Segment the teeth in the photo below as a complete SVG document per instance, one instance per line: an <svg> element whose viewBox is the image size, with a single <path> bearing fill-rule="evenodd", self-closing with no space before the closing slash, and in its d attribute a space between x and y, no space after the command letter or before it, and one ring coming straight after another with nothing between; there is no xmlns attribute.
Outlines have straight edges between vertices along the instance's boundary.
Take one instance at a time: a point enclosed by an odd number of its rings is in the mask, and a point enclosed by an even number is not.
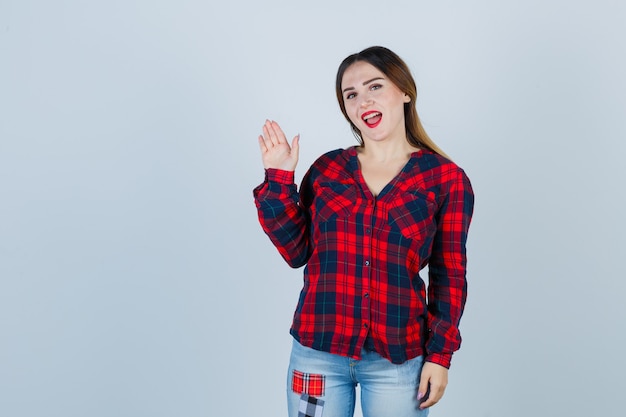
<svg viewBox="0 0 626 417"><path fill-rule="evenodd" d="M378 112L374 113L373 113L366 115L368 116L363 117L363 120L367 120L374 117L378 116L381 114Z"/></svg>

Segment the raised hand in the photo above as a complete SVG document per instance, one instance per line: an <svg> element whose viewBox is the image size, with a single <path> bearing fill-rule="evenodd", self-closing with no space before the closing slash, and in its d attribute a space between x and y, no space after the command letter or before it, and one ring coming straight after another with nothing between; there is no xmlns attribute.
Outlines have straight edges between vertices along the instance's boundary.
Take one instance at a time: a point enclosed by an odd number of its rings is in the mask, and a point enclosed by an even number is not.
<svg viewBox="0 0 626 417"><path fill-rule="evenodd" d="M265 169L279 169L289 171L294 171L298 162L299 146L299 134L293 138L291 147L287 141L286 137L277 122L267 120L263 127L263 135L260 135L258 139L262 157L263 164Z"/></svg>

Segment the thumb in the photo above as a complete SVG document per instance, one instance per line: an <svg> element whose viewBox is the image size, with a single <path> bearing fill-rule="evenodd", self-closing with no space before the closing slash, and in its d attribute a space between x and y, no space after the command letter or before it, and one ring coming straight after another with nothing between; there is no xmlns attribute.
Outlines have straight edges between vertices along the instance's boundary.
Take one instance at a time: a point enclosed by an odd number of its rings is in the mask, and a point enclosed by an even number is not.
<svg viewBox="0 0 626 417"><path fill-rule="evenodd" d="M417 398L419 402L425 399L428 389L429 382L430 378L428 374L427 376L423 371L420 378L420 383L418 389L418 394Z"/></svg>
<svg viewBox="0 0 626 417"><path fill-rule="evenodd" d="M291 148L291 152L296 159L298 158L299 152L299 145L300 135L298 134L293 138Z"/></svg>

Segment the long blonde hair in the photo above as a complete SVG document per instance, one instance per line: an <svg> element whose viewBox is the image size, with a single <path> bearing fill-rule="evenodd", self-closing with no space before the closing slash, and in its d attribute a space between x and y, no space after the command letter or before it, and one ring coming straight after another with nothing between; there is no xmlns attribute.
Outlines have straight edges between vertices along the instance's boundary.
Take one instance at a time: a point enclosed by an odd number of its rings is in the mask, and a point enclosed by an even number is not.
<svg viewBox="0 0 626 417"><path fill-rule="evenodd" d="M427 149L449 159L443 150L436 145L426 132L421 123L416 109L417 89L414 79L406 63L394 52L384 47L378 46L373 46L345 58L339 66L336 78L336 93L341 111L350 124L352 130L360 144L365 145L360 131L350 120L345 107L341 84L345 71L353 64L361 61L366 62L375 67L388 77L401 91L409 96L411 100L404 105L405 124L407 139L410 144L419 149Z"/></svg>

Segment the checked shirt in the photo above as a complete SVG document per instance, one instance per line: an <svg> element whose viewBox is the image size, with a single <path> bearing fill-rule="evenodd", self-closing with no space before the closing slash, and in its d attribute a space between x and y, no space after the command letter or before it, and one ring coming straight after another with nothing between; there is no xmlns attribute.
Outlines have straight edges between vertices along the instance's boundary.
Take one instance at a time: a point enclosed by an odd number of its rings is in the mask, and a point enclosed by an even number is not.
<svg viewBox="0 0 626 417"><path fill-rule="evenodd" d="M473 209L474 197L470 182L463 170L449 160L427 150L415 152L399 174L375 198L369 190L360 172L356 147L329 152L318 159L304 176L299 193L294 182L294 172L267 168L264 182L253 190L261 226L288 264L295 268L305 265L303 286L295 312L290 332L302 345L318 350L359 359L367 336L379 354L397 365L422 354L429 361L449 368L452 355L460 346L461 339L458 327L466 299L466 240ZM428 265L428 288L418 272Z"/></svg>

